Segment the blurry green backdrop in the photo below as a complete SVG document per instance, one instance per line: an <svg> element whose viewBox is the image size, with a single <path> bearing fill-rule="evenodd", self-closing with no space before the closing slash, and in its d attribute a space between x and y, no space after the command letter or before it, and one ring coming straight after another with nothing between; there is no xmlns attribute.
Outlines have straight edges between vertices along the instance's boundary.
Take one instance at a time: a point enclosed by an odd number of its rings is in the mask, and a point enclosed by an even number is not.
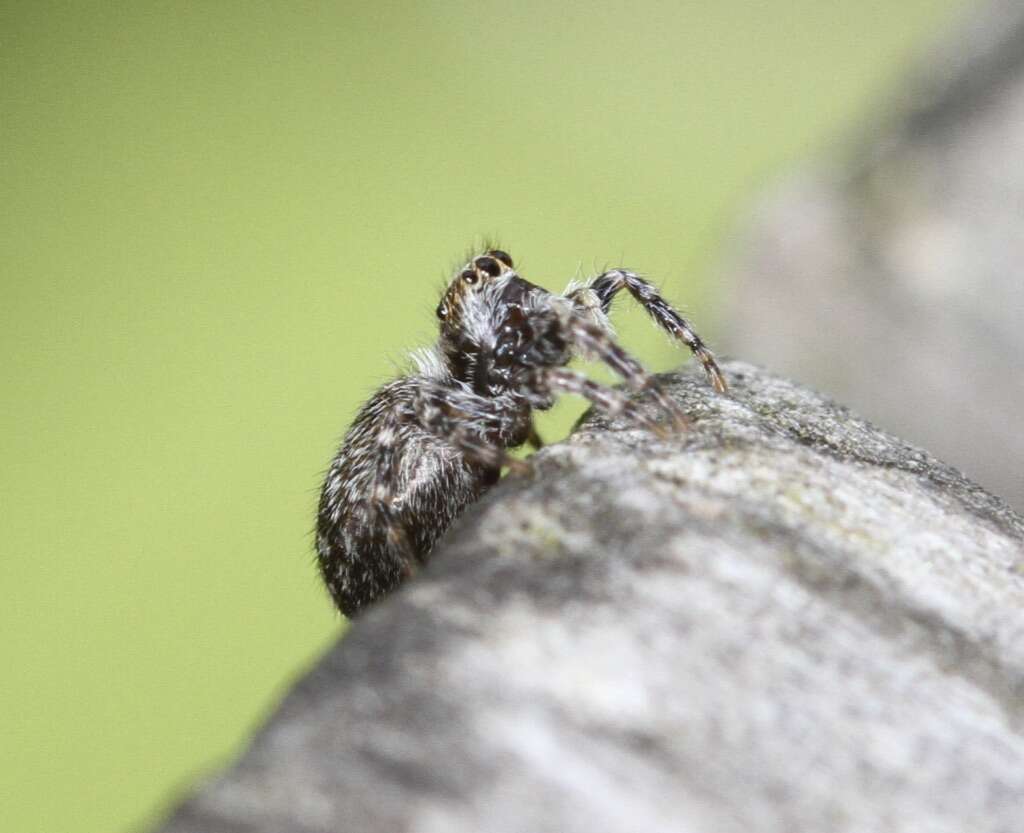
<svg viewBox="0 0 1024 833"><path fill-rule="evenodd" d="M321 472L357 406L412 346L432 338L437 287L476 239L494 235L534 281L559 289L576 273L622 263L654 276L714 343L713 249L746 199L785 162L822 147L861 117L956 10L957 0L703 0L692 2L554 5L540 2L0 4L0 310L0 587L0 826L19 833L121 830L151 822L181 788L234 753L289 683L341 629L314 572L310 532ZM683 356L623 305L621 337L651 365L663 369ZM548 437L563 433L577 405L541 423Z"/></svg>

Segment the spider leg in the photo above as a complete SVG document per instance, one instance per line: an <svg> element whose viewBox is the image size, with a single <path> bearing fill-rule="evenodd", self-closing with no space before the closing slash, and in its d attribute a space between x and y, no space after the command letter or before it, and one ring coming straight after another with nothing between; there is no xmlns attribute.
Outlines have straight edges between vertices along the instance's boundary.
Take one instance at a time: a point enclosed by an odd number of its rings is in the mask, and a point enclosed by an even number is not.
<svg viewBox="0 0 1024 833"><path fill-rule="evenodd" d="M401 434L400 417L393 413L386 420L377 438L377 457L375 474L368 508L372 521L379 522L383 528L387 541L399 555L402 575L405 579L415 573L418 560L407 529L398 513L394 512L395 487L398 482L400 456L398 450Z"/></svg>
<svg viewBox="0 0 1024 833"><path fill-rule="evenodd" d="M536 450L543 448L545 444L535 425L531 420L529 432L527 439L527 443Z"/></svg>
<svg viewBox="0 0 1024 833"><path fill-rule="evenodd" d="M688 322L663 298L652 284L635 273L620 269L614 269L595 277L588 285L575 289L567 296L579 306L586 307L585 293L592 292L596 297L602 312L607 314L613 299L618 292L625 288L659 326L671 335L686 344L702 364L705 372L713 387L720 393L727 393L727 383L711 352Z"/></svg>
<svg viewBox="0 0 1024 833"><path fill-rule="evenodd" d="M403 578L411 576L417 569L419 558L411 536L399 511L395 510L396 490L400 482L401 446L405 426L411 423L430 433L445 439L476 464L498 471L503 465L520 474L530 469L527 464L506 454L505 447L490 441L486 437L505 437L514 432L515 411L510 413L505 401L484 398L458 389L440 385L423 385L410 407L400 408L388 416L376 438L376 457L373 483L367 503L371 523L382 530L391 549L397 553Z"/></svg>
<svg viewBox="0 0 1024 833"><path fill-rule="evenodd" d="M637 360L627 353L611 336L605 329L576 313L567 316L567 325L570 339L584 354L589 355L603 362L623 379L630 388L636 391L650 391L653 397L664 410L670 414L678 427L685 427L690 423L678 403L665 394L655 378L648 373Z"/></svg>
<svg viewBox="0 0 1024 833"><path fill-rule="evenodd" d="M499 471L503 466L518 474L529 471L529 465L507 453L505 442L511 440L517 432L515 423L517 412L509 408L509 402L504 398L488 398L457 388L441 385L425 385L420 391L413 404L412 418L419 427L448 441L462 452L472 462Z"/></svg>
<svg viewBox="0 0 1024 833"><path fill-rule="evenodd" d="M564 367L555 367L543 370L536 377L535 384L544 394L557 393L567 393L581 396L605 413L612 415L624 414L650 430L657 435L664 438L668 433L662 425L652 419L635 405L633 401L621 391L606 386L594 381L581 373Z"/></svg>

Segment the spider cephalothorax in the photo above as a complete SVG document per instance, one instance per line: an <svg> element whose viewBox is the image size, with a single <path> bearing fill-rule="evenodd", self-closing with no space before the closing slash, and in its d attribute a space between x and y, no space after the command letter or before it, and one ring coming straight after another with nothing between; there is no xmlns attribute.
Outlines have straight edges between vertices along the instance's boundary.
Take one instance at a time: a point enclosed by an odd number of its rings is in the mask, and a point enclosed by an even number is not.
<svg viewBox="0 0 1024 833"><path fill-rule="evenodd" d="M551 408L558 393L576 393L606 412L631 414L643 426L660 432L666 429L635 411L625 392L596 383L566 366L576 354L603 361L634 390L649 390L678 426L685 422L677 404L662 393L652 377L614 341L606 314L617 291L626 288L660 326L686 344L700 360L713 387L724 393L727 385L710 352L686 321L640 275L621 269L608 271L585 283L571 284L565 295L556 295L520 277L506 252L490 250L472 259L452 280L436 308L441 330L436 346L412 354L417 370L384 385L359 412L326 476L318 512L317 549L321 573L339 609L349 617L396 586L426 560L433 545L462 509L496 481L502 466L512 463L506 451L528 441L540 445L532 426L532 410Z"/></svg>
<svg viewBox="0 0 1024 833"><path fill-rule="evenodd" d="M510 256L497 249L473 259L452 281L437 308L437 314L441 322L439 348L455 381L468 385L480 396L494 396L511 391L522 369L544 365L565 364L568 360L568 346L562 343L558 357L544 362L527 355L528 348L536 343L536 327L543 322L535 313L543 297L552 297L543 289L528 282L515 272Z"/></svg>

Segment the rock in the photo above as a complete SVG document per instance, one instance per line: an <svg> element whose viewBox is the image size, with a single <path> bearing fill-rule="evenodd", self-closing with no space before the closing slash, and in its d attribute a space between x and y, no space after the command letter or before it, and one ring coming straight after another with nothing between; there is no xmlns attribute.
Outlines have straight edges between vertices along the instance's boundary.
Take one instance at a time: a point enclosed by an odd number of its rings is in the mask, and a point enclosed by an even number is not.
<svg viewBox="0 0 1024 833"><path fill-rule="evenodd" d="M1024 35L1024 4L1003 0L978 6L920 66L894 104L862 129L862 138L841 160L804 168L780 184L754 212L726 270L733 292L732 308L725 314L727 350L821 387L894 432L923 445L958 466L1019 509L1024 509L1024 325Z"/></svg>
<svg viewBox="0 0 1024 833"><path fill-rule="evenodd" d="M697 370L662 378L693 420L691 430L663 441L618 421L590 415L569 439L535 454L531 474L506 478L456 523L422 574L360 618L289 695L237 765L177 809L163 833L322 833L338 831L444 833L758 831L1019 831L1024 809L1024 519L960 473L802 386L734 361L724 366L733 388L729 398L712 393Z"/></svg>

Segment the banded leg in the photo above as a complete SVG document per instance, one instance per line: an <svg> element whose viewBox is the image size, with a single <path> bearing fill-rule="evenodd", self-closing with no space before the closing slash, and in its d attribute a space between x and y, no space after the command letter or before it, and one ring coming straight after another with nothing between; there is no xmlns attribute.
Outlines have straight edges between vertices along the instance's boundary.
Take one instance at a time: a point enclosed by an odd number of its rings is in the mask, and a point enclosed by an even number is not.
<svg viewBox="0 0 1024 833"><path fill-rule="evenodd" d="M650 391L655 400L673 419L678 427L687 427L689 421L678 404L666 395L656 380L603 329L585 318L575 314L568 317L569 335L573 343L585 353L599 359L622 378L631 389L638 391Z"/></svg>
<svg viewBox="0 0 1024 833"><path fill-rule="evenodd" d="M439 385L424 386L416 397L410 417L421 428L450 442L475 463L498 470L503 467L520 474L530 469L527 464L509 455L504 445L487 441L486 434L508 439L515 434L515 412L508 407L508 401L502 398L490 399L455 388Z"/></svg>
<svg viewBox="0 0 1024 833"><path fill-rule="evenodd" d="M393 510L395 488L399 481L399 456L397 447L401 436L400 416L396 413L388 416L377 438L377 463L368 508L372 523L378 522L382 525L388 544L400 554L402 578L407 578L414 574L419 558L401 516Z"/></svg>
<svg viewBox="0 0 1024 833"><path fill-rule="evenodd" d="M375 474L368 504L371 523L382 527L389 545L399 553L402 577L407 578L414 573L423 553L418 553L400 513L394 510L395 490L400 481L400 444L403 431L403 423L411 423L450 442L475 463L498 470L504 465L519 473L529 469L527 464L507 455L503 447L487 442L481 434L492 433L498 436L508 436L512 429L512 418L502 409L500 400L491 400L441 385L426 385L420 390L410 408L401 408L388 416L377 437Z"/></svg>
<svg viewBox="0 0 1024 833"><path fill-rule="evenodd" d="M603 312L607 314L613 298L624 287L659 326L671 335L686 344L701 363L712 386L721 394L727 392L727 383L711 352L686 320L663 298L652 284L635 273L620 268L603 273L593 279L590 284L572 292L569 297L578 303L583 292L592 291L599 301Z"/></svg>
<svg viewBox="0 0 1024 833"><path fill-rule="evenodd" d="M667 435L665 428L638 408L631 399L620 391L601 384L576 371L561 367L542 370L536 378L535 384L544 394L557 393L567 393L581 396L605 413L613 416L622 414L632 419L657 435L663 437Z"/></svg>

